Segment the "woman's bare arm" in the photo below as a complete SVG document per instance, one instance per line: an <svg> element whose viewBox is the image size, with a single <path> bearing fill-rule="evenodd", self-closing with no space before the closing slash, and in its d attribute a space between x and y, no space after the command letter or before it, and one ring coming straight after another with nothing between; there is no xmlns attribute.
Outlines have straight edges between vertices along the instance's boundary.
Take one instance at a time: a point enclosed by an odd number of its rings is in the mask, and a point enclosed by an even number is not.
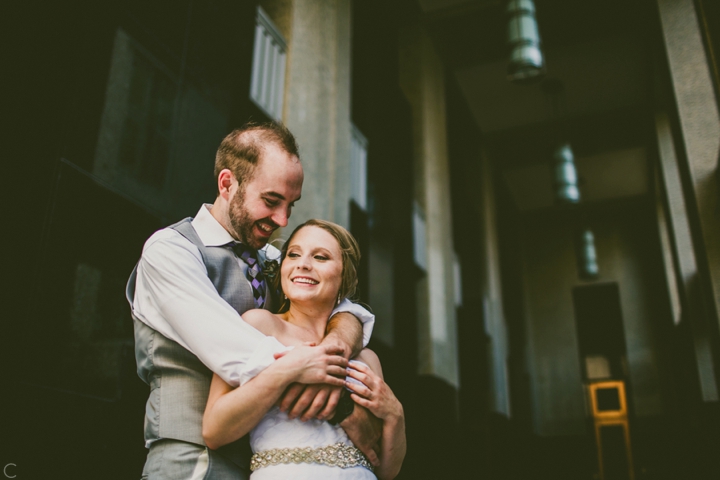
<svg viewBox="0 0 720 480"><path fill-rule="evenodd" d="M240 438L253 428L278 400L286 388L293 382L312 383L324 383L332 385L342 385L344 381L337 377L345 375L346 360L342 356L336 355L332 347L320 346L296 346L293 350L278 359L254 378L235 390L215 374L213 378L203 420L203 437L208 447L214 449ZM264 333L271 333L275 319L253 310L246 321Z"/></svg>
<svg viewBox="0 0 720 480"><path fill-rule="evenodd" d="M381 365L376 354L370 350L365 349L356 357L370 367L351 361L348 370L348 375L363 383L363 386L346 381L346 386L354 392L350 395L356 403L366 408L377 417L383 420L383 426L379 452L380 465L374 470L380 480L389 480L395 477L399 472L406 453L405 419L403 407L387 384L383 380Z"/></svg>
<svg viewBox="0 0 720 480"><path fill-rule="evenodd" d="M271 408L277 400L289 382L283 372L278 372L271 366L241 387L234 389L214 373L207 404L203 419L203 427L202 432L206 445L212 449L216 449L241 437L250 431Z"/></svg>

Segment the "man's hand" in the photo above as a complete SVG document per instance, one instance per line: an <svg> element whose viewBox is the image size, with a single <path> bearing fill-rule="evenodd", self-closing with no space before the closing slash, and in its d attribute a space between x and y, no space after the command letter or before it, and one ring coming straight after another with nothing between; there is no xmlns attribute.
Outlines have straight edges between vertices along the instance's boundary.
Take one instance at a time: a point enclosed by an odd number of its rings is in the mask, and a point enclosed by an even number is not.
<svg viewBox="0 0 720 480"><path fill-rule="evenodd" d="M356 317L349 313L345 312L340 312L332 316L328 322L326 330L326 335L320 345L332 345L341 350L342 350L342 355L349 359L358 354L362 348L363 332L361 323Z"/></svg>
<svg viewBox="0 0 720 480"><path fill-rule="evenodd" d="M339 401L342 387L338 387L325 384L314 384L308 385L293 383L286 391L280 401L280 410L288 413L288 417L292 419L299 416L303 422L313 418L324 420L332 417Z"/></svg>
<svg viewBox="0 0 720 480"><path fill-rule="evenodd" d="M371 463L377 468L380 464L378 454L378 442L382 434L383 422L372 414L367 409L356 404L354 408L353 413L340 423L341 426L355 446L362 451Z"/></svg>
<svg viewBox="0 0 720 480"><path fill-rule="evenodd" d="M314 384L308 385L293 383L284 393L279 405L281 410L288 413L290 419L299 417L304 421L314 418L324 420L332 417L334 413L340 398L340 388L326 384ZM320 344L330 353L342 356L348 359L357 354L362 347L363 332L361 322L353 315L346 312L338 312L328 322L326 335ZM286 352L275 354L276 359L281 358Z"/></svg>

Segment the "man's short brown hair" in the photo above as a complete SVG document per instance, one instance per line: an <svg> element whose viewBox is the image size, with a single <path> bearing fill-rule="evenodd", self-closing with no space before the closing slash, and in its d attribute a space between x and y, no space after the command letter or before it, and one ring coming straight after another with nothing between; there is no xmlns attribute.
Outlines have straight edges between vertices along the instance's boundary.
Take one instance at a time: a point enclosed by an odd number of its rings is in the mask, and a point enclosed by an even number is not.
<svg viewBox="0 0 720 480"><path fill-rule="evenodd" d="M216 180L222 170L229 169L234 175L242 192L245 183L253 178L254 172L265 146L275 144L290 154L300 158L296 140L292 133L280 122L267 122L261 123L249 122L241 127L234 130L223 139L216 154L214 173Z"/></svg>

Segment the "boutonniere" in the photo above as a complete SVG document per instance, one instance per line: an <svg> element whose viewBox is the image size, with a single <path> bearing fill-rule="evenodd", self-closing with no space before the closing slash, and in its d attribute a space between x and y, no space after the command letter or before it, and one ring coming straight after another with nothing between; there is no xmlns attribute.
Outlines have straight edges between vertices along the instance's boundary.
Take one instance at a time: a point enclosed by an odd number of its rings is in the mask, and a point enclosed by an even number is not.
<svg viewBox="0 0 720 480"><path fill-rule="evenodd" d="M277 259L267 260L264 264L262 270L265 277L270 280L274 280L279 270L279 263Z"/></svg>
<svg viewBox="0 0 720 480"><path fill-rule="evenodd" d="M278 249L274 248L270 248L270 245L268 245L263 249L265 258L263 263L262 270L266 278L272 282L275 280L278 275L280 268L281 253Z"/></svg>

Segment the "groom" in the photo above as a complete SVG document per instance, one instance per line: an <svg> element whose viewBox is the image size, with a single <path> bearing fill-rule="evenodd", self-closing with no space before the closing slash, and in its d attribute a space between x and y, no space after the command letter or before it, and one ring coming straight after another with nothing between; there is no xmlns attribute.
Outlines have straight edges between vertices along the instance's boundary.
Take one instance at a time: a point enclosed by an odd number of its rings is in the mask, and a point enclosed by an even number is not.
<svg viewBox="0 0 720 480"><path fill-rule="evenodd" d="M279 301L262 269L279 256L279 251L266 243L277 228L286 226L294 203L300 199L303 171L294 137L284 126L276 123L248 125L232 132L222 141L216 156L215 167L218 195L213 205L203 205L194 219L186 219L153 234L146 242L140 259L128 282L127 297L131 306L135 331L135 348L138 374L151 388L146 406L145 439L149 451L142 479L247 479L250 449L245 438L215 451L206 448L202 438L202 419L213 371L231 385L241 385L271 363L286 348L272 337L266 337L243 321L240 315L251 308L276 309ZM354 408L347 418L337 418L350 413L346 408L332 416L340 398L340 389L317 385L293 385L281 401L281 406L292 417L329 419L339 421L355 444L372 460L376 458L372 448L380 435L365 408ZM346 301L339 306L328 324L328 333L321 345L329 353L339 353L349 359L370 339L374 317L362 307Z"/></svg>

